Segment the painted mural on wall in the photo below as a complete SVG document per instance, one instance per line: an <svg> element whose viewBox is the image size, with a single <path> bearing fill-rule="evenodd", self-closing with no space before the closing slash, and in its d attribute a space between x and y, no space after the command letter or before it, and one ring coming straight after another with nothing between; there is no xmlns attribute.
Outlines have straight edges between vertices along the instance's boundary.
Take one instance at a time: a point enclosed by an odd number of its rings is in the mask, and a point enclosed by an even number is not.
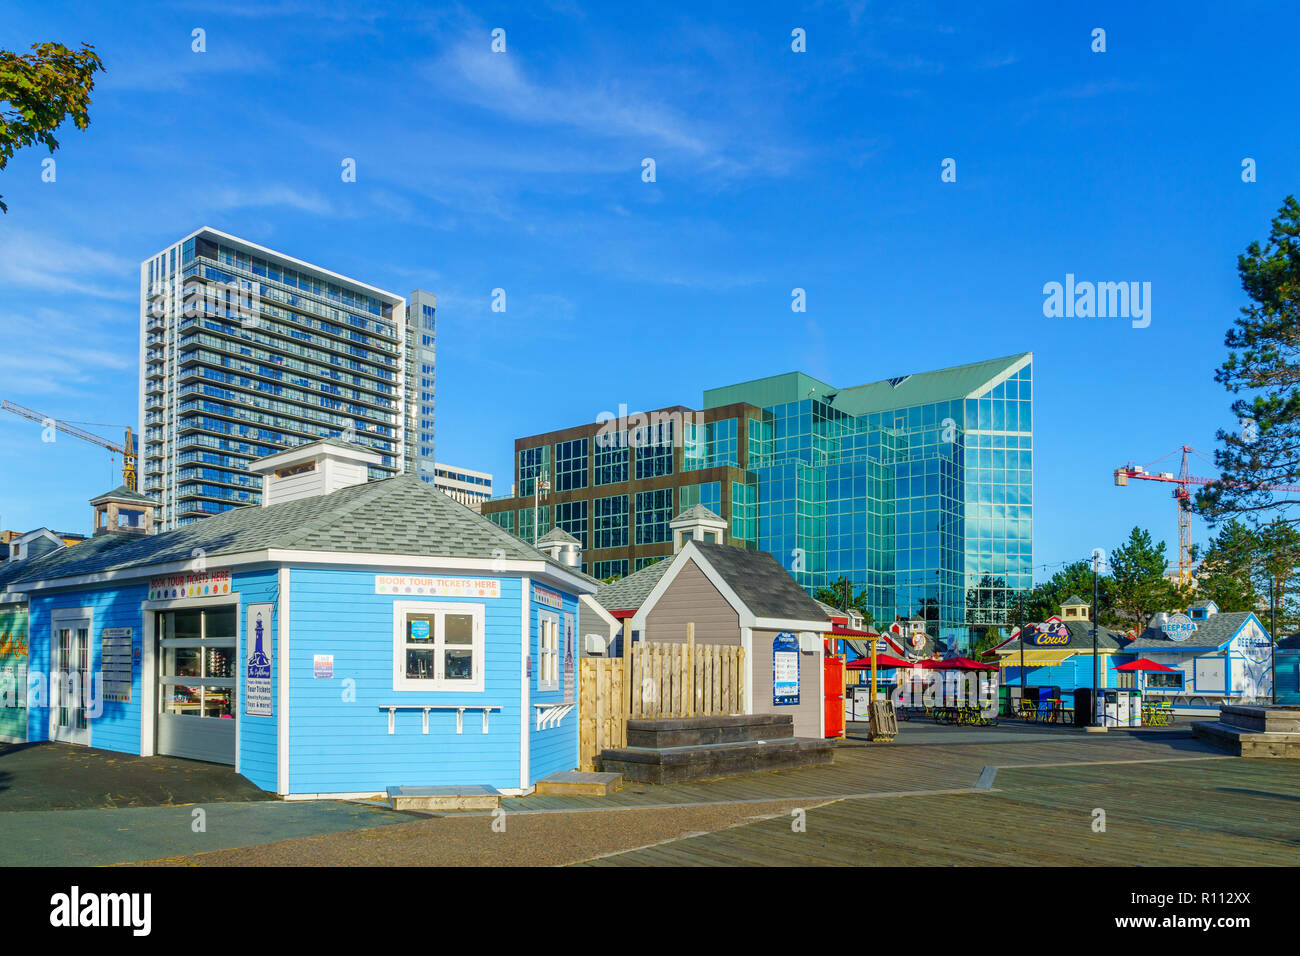
<svg viewBox="0 0 1300 956"><path fill-rule="evenodd" d="M28 641L28 612L26 608L16 609L0 609L0 739L25 741L27 733L27 687L29 646Z"/></svg>
<svg viewBox="0 0 1300 956"><path fill-rule="evenodd" d="M1230 649L1241 656L1235 664L1240 665L1234 674L1234 690L1248 698L1271 699L1273 688L1272 660L1273 656L1273 642L1263 633L1252 625L1235 637Z"/></svg>

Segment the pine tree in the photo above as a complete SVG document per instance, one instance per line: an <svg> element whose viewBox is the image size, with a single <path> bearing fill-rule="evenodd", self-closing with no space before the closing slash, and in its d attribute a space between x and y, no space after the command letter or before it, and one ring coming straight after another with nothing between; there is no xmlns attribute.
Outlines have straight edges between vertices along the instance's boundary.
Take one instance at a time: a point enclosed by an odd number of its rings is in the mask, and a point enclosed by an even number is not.
<svg viewBox="0 0 1300 956"><path fill-rule="evenodd" d="M1132 625L1141 634L1156 613L1163 610L1171 610L1180 603L1178 591L1165 577L1165 541L1154 545L1152 537L1146 530L1134 527L1124 545L1112 551L1109 563L1108 602L1116 623Z"/></svg>
<svg viewBox="0 0 1300 956"><path fill-rule="evenodd" d="M1212 523L1221 518L1274 512L1278 507L1300 503L1296 495L1271 491L1267 486L1300 484L1300 317L1300 202L1288 195L1274 221L1267 245L1252 242L1238 260L1239 277L1250 301L1224 339L1230 355L1216 373L1216 379L1234 397L1230 407L1241 428L1235 431L1218 430L1215 461L1222 475L1197 495L1196 510ZM1300 521L1299 517L1287 517L1288 524Z"/></svg>

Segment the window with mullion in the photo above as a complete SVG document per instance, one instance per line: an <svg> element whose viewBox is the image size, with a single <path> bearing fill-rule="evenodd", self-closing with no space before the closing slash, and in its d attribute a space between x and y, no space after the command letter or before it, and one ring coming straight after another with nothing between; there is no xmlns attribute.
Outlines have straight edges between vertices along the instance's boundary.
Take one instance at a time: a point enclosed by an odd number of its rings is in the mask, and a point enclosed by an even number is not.
<svg viewBox="0 0 1300 956"><path fill-rule="evenodd" d="M484 606L476 604L417 602L395 602L395 647L394 690L479 691L483 690Z"/></svg>

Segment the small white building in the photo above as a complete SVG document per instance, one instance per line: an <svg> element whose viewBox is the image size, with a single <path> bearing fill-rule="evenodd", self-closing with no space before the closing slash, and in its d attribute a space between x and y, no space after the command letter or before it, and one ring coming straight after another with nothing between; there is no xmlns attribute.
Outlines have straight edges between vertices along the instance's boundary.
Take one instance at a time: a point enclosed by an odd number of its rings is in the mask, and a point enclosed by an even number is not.
<svg viewBox="0 0 1300 956"><path fill-rule="evenodd" d="M1148 673L1143 693L1151 697L1170 697L1182 702L1213 706L1221 702L1245 702L1271 699L1273 688L1273 641L1255 614L1249 611L1221 612L1213 601L1198 601L1190 606L1187 614L1158 614L1143 634L1123 647L1123 655L1133 659L1145 657L1174 669L1174 673Z"/></svg>

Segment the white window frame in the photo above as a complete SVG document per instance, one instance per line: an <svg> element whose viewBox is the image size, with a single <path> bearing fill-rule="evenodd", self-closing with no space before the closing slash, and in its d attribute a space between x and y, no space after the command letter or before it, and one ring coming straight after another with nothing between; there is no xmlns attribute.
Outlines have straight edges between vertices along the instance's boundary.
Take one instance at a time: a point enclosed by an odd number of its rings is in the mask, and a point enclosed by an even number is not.
<svg viewBox="0 0 1300 956"><path fill-rule="evenodd" d="M465 693L482 693L484 689L485 639L485 605L476 603L413 601L394 601L393 606L393 691ZM422 646L433 650L437 669L441 669L445 660L444 620L446 614L469 614L472 618L472 664L474 677L470 681L443 678L423 679L406 677L406 636L408 615L434 616L433 644Z"/></svg>
<svg viewBox="0 0 1300 956"><path fill-rule="evenodd" d="M559 613L552 611L538 611L537 649L538 669L538 691L558 691L560 687L560 628ZM547 642L548 630L554 641Z"/></svg>

